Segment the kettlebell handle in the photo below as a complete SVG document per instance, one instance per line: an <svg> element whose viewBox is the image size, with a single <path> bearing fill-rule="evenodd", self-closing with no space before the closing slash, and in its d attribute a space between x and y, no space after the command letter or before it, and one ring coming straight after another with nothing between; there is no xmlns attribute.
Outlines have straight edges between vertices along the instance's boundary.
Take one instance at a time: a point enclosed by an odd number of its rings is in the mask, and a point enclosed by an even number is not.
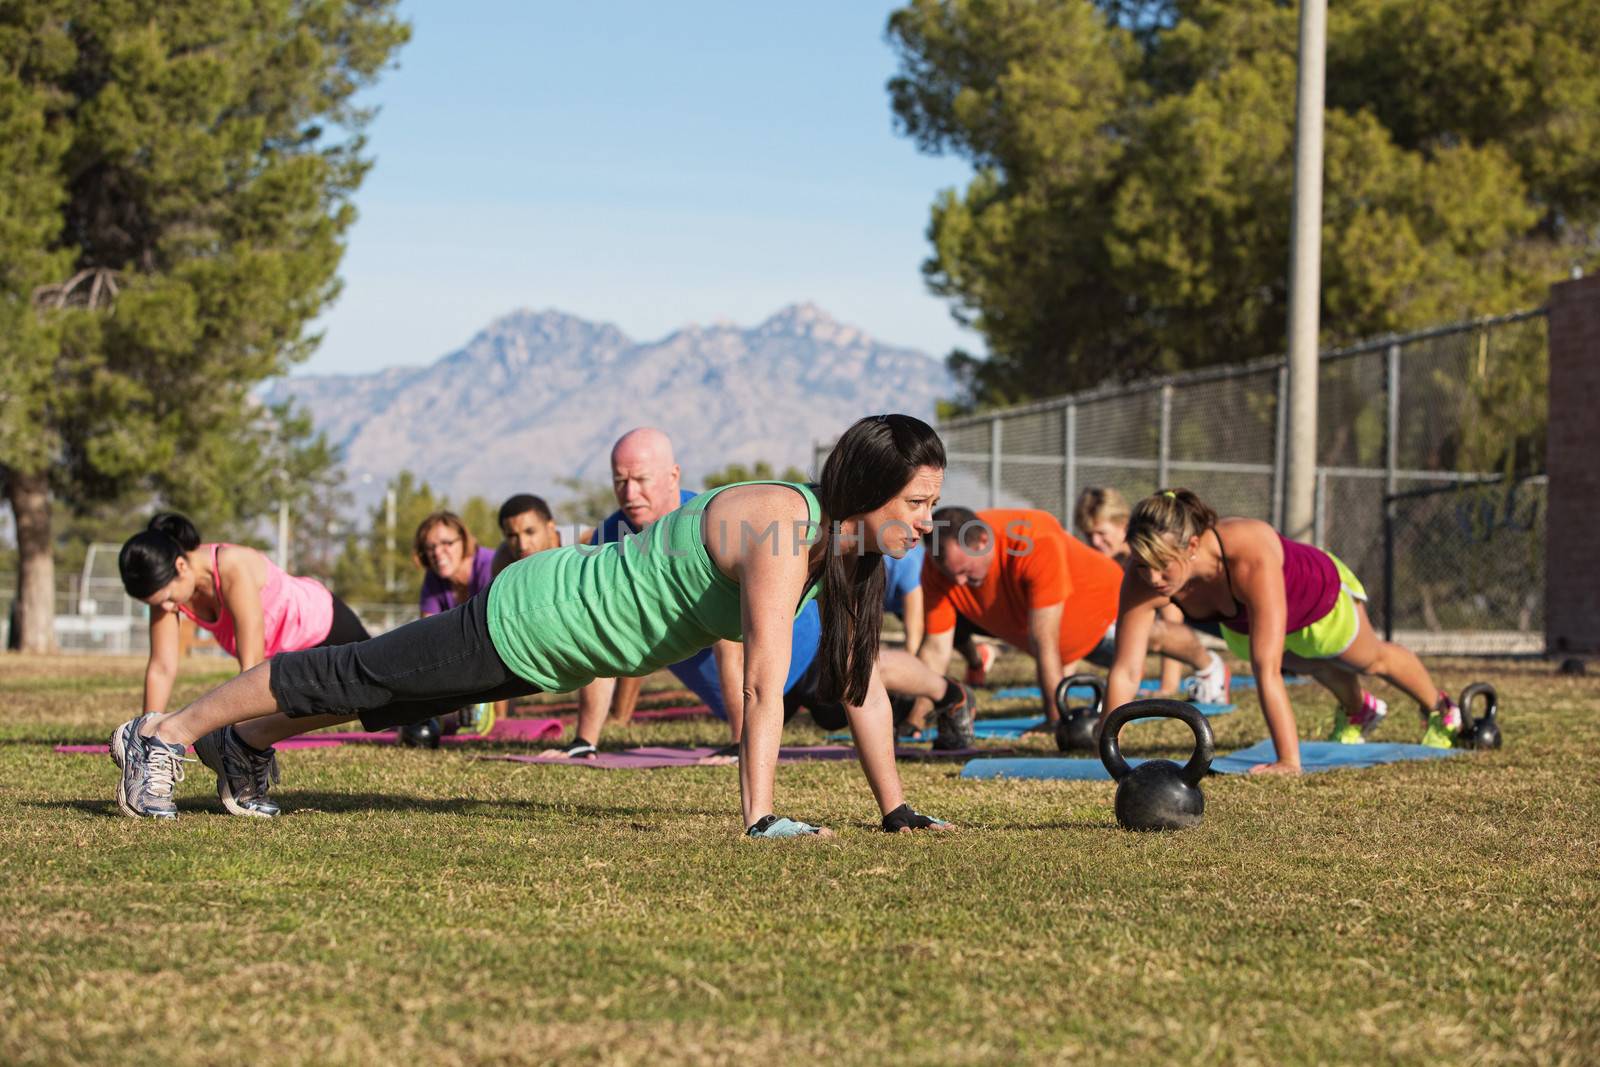
<svg viewBox="0 0 1600 1067"><path fill-rule="evenodd" d="M1472 730L1477 724L1487 721L1492 722L1496 720L1497 712L1497 693L1493 686L1485 682L1478 682L1469 685L1462 691L1458 704L1463 718L1462 727L1463 732ZM1485 709L1482 716L1474 717L1471 708L1473 700L1481 695L1484 699Z"/></svg>
<svg viewBox="0 0 1600 1067"><path fill-rule="evenodd" d="M1106 694L1106 684L1104 679L1097 674L1081 673L1066 677L1059 683L1055 694L1057 711L1064 715L1067 710L1070 690L1076 688L1091 688L1095 694L1089 711L1096 717L1103 713Z"/></svg>
<svg viewBox="0 0 1600 1067"><path fill-rule="evenodd" d="M1129 722L1140 718L1161 717L1178 719L1190 727L1195 737L1195 751L1180 771L1181 778L1191 786L1197 785L1208 772L1214 756L1214 737L1209 721L1192 705L1183 701L1155 698L1129 702L1109 713L1102 723L1099 747L1102 761L1114 779L1119 781L1131 772L1131 768L1120 752L1119 735L1121 728Z"/></svg>

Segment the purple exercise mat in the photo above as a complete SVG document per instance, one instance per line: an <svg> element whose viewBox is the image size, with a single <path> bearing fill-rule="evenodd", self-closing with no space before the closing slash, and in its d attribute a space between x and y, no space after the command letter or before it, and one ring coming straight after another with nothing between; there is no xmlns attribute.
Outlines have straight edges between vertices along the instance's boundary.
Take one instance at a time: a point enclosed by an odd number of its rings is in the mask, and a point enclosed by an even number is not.
<svg viewBox="0 0 1600 1067"><path fill-rule="evenodd" d="M498 719L489 735L458 734L442 737L441 744L452 747L489 742L534 742L560 739L564 731L561 720L553 718ZM394 731L372 732L354 732L313 733L289 739L274 745L276 751L334 747L347 743L366 744L394 744L399 739ZM107 744L65 744L55 746L55 752L65 754L105 754L109 750Z"/></svg>
<svg viewBox="0 0 1600 1067"><path fill-rule="evenodd" d="M586 759L545 759L529 754L484 754L477 757L481 759L560 766L577 766L592 769L619 770L640 770L697 766L701 760L718 752L717 748L710 746L692 747L643 747L614 752L603 752ZM856 751L852 746L832 745L783 746L778 754L780 762L851 760L856 759ZM896 758L911 761L924 761L942 759L967 759L978 753L993 755L997 750L966 749L950 751L935 751L917 748L897 748Z"/></svg>
<svg viewBox="0 0 1600 1067"><path fill-rule="evenodd" d="M656 721L677 720L704 717L711 715L709 707L701 705L638 710L634 712L632 717L637 720Z"/></svg>

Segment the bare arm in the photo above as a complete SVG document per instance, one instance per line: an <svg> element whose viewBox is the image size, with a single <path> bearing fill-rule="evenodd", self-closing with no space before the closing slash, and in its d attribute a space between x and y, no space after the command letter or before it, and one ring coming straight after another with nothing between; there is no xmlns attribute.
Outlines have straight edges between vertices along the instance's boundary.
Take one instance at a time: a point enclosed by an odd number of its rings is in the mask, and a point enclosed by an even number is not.
<svg viewBox="0 0 1600 1067"><path fill-rule="evenodd" d="M1063 675L1060 651L1060 635L1063 604L1032 608L1029 612L1029 633L1036 664L1037 679L1042 695L1042 703L1047 721L1053 723L1059 719L1059 710L1056 706L1054 689Z"/></svg>
<svg viewBox="0 0 1600 1067"><path fill-rule="evenodd" d="M616 682L612 679L599 678L580 689L578 696L579 711L572 744L582 743L592 746L598 745L605 724ZM548 759L568 758L565 750L557 748L539 753L539 758Z"/></svg>
<svg viewBox="0 0 1600 1067"><path fill-rule="evenodd" d="M934 674L941 678L945 677L954 649L954 629L934 634L925 634L915 656ZM908 722L919 730L925 727L933 705L933 700L918 696L908 717Z"/></svg>
<svg viewBox="0 0 1600 1067"><path fill-rule="evenodd" d="M178 614L152 607L149 628L150 654L144 682L143 708L145 712L164 712L170 697L177 671L180 618Z"/></svg>
<svg viewBox="0 0 1600 1067"><path fill-rule="evenodd" d="M626 725L630 723L636 708L644 679L637 677L624 677L616 680L616 686L609 711L610 719L620 725Z"/></svg>
<svg viewBox="0 0 1600 1067"><path fill-rule="evenodd" d="M773 812L774 781L783 725L783 696L791 659L795 609L808 578L808 546L789 533L808 516L800 496L780 487L752 486L727 491L707 507L704 540L712 562L739 583L743 650L742 702L744 718L739 759L742 807L746 828Z"/></svg>
<svg viewBox="0 0 1600 1067"><path fill-rule="evenodd" d="M1128 572L1121 587L1115 642L1115 659L1109 675L1105 711L1111 711L1135 698L1142 678L1152 624L1159 606L1166 603L1166 599L1157 594L1133 572Z"/></svg>
<svg viewBox="0 0 1600 1067"><path fill-rule="evenodd" d="M1239 598L1249 611L1251 660L1263 713L1278 756L1272 770L1299 771L1300 757L1295 717L1282 674L1287 612L1281 552L1275 534L1263 524L1264 531L1272 537L1270 542L1257 530L1244 530L1245 536L1229 538L1238 562L1234 565L1235 587Z"/></svg>
<svg viewBox="0 0 1600 1067"><path fill-rule="evenodd" d="M713 654L717 665L719 681L732 742L737 743L742 739L744 716L743 692L744 672L744 646L738 642L719 640L713 647Z"/></svg>
<svg viewBox="0 0 1600 1067"><path fill-rule="evenodd" d="M1164 694L1176 693L1181 687L1185 664L1181 660L1165 655L1161 661L1160 691ZM1176 605L1169 603L1159 609L1158 615L1164 622L1174 626L1185 626L1186 622L1181 611Z"/></svg>
<svg viewBox="0 0 1600 1067"><path fill-rule="evenodd" d="M248 554L254 550L229 548L217 554L222 596L233 619L236 644L236 655L242 672L264 662L264 613L260 597L261 583L251 566Z"/></svg>
<svg viewBox="0 0 1600 1067"><path fill-rule="evenodd" d="M924 638L925 617L923 589L919 586L906 594L903 603L903 616L906 638L906 651L912 654L918 654Z"/></svg>
<svg viewBox="0 0 1600 1067"><path fill-rule="evenodd" d="M895 760L894 731L891 706L878 669L875 664L865 703L858 707L846 705L846 710L860 763L882 814L886 815L904 803L903 791Z"/></svg>
<svg viewBox="0 0 1600 1067"><path fill-rule="evenodd" d="M954 644L954 629L946 631L926 634L917 653L919 659L937 674L944 676L946 672L953 654Z"/></svg>

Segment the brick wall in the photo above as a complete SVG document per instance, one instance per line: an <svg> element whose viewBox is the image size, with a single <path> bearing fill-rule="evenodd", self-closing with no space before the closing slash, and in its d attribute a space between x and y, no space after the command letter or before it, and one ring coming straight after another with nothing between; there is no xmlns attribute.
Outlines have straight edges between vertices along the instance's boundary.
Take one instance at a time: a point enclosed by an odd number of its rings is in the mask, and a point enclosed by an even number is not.
<svg viewBox="0 0 1600 1067"><path fill-rule="evenodd" d="M1547 467L1549 478L1547 535L1546 641L1550 653L1600 653L1600 275L1564 282L1552 287L1549 308L1549 406Z"/></svg>

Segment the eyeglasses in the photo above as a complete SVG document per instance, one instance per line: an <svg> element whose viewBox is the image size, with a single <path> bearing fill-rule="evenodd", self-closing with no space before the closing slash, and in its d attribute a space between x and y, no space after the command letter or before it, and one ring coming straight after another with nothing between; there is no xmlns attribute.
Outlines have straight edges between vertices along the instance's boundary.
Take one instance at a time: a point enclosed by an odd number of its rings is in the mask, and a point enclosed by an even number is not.
<svg viewBox="0 0 1600 1067"><path fill-rule="evenodd" d="M431 543L424 544L425 551L432 553L461 543L461 539L457 538L454 538Z"/></svg>

